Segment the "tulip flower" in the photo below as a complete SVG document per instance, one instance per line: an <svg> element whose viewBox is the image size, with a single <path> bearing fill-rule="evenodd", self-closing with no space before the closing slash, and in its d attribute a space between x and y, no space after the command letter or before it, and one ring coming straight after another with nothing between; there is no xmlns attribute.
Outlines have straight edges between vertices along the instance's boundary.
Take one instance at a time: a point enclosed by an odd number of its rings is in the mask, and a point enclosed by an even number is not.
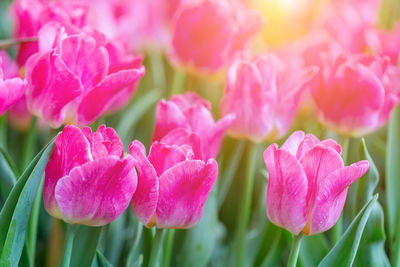
<svg viewBox="0 0 400 267"><path fill-rule="evenodd" d="M297 131L290 136L279 150L277 144L273 144L264 151L264 158L269 174L266 203L267 207L267 216L272 222L296 235L301 232L305 235L312 235L326 231L334 226L340 215L345 202L348 188L351 184L366 173L369 168L369 164L367 160L360 161L349 166L345 166L341 157L341 146L331 139L320 141L313 134L306 135L301 131Z"/></svg>
<svg viewBox="0 0 400 267"><path fill-rule="evenodd" d="M6 78L4 70L3 72L3 60L0 56L0 115L1 115L16 103L20 99L22 98L25 92L27 85L27 81L18 77L10 78ZM13 65L7 60L7 56L5 62L6 63L4 67L10 66L12 69ZM12 76L14 75L9 75Z"/></svg>
<svg viewBox="0 0 400 267"><path fill-rule="evenodd" d="M246 138L258 143L266 139L273 140L284 136L288 130L294 117L300 98L302 90L311 78L315 75L316 69L313 67L294 70L285 69L283 64L275 55L260 55L251 61L243 60L243 59L235 61L229 69L227 76L225 92L221 104L221 115L232 113L236 115L236 119L228 130L228 134L240 138Z"/></svg>
<svg viewBox="0 0 400 267"><path fill-rule="evenodd" d="M400 93L400 69L390 64L388 59L374 56L353 55L349 57L328 58L318 75L314 79L311 91L312 95L317 107L317 114L320 121L328 127L343 135L359 137L372 132L376 130L384 124L388 119L391 111L399 101Z"/></svg>
<svg viewBox="0 0 400 267"><path fill-rule="evenodd" d="M172 59L180 65L188 69L197 72L208 74L215 74L229 63L235 53L241 50L252 36L259 30L262 24L260 17L254 12L249 10L243 6L236 6L240 3L237 1L222 0L218 1L210 0L206 0L183 5L175 15L172 25Z"/></svg>
<svg viewBox="0 0 400 267"><path fill-rule="evenodd" d="M366 39L367 45L369 50L375 54L383 56L389 56L390 60L393 65L399 65L400 47L399 48L400 40L400 23L395 28L389 31L385 31L380 29L374 28L367 30L366 35Z"/></svg>
<svg viewBox="0 0 400 267"><path fill-rule="evenodd" d="M117 135L114 129L100 126L97 132L92 132L90 128L86 127L81 130L75 126L67 125L56 138L54 151L50 158L45 171L45 180L43 196L45 207L49 214L70 223L97 226L105 225L116 219L128 207L137 186L137 175L135 169L135 161L131 155L124 156L123 144Z"/></svg>
<svg viewBox="0 0 400 267"><path fill-rule="evenodd" d="M39 45L40 51L30 57L26 65L26 76L29 82L29 86L26 94L28 106L32 113L46 121L52 128L57 128L63 124L69 123L83 125L87 125L93 122L105 112L119 108L131 97L138 81L144 74L145 70L138 60L134 58L125 51L115 51L118 47L107 44L105 36L95 31L89 32L72 27L63 27L56 23L49 23L42 27L39 33Z"/></svg>
<svg viewBox="0 0 400 267"><path fill-rule="evenodd" d="M209 102L201 98L196 93L184 93L186 94L173 96L169 101L161 100L157 106L156 115L156 123L152 141L159 141L167 134L171 131L178 128L183 128L195 133L200 136L205 159L214 158L217 156L225 131L231 124L234 118L233 114L227 114L217 122L214 121L211 111L211 106Z"/></svg>
<svg viewBox="0 0 400 267"><path fill-rule="evenodd" d="M184 145L169 143L174 140L167 135L164 140L154 142L151 146L148 157L146 157L146 149L140 142L136 140L131 143L129 147L130 153L137 160L138 180L139 180L137 190L132 199L132 208L136 216L142 223L148 227L156 226L159 228L190 228L200 221L203 211L203 207L208 196L217 178L218 172L218 166L214 158L207 161L196 159L195 148L183 143ZM174 136L174 138L181 139L192 139L194 146L200 146L198 137L186 131Z"/></svg>
<svg viewBox="0 0 400 267"><path fill-rule="evenodd" d="M85 23L85 8L78 4L72 4L67 1L28 0L14 0L11 6L11 18L13 19L14 31L14 37L16 38L37 37L39 31L41 27L50 21L56 21L63 24L70 24L81 28ZM17 62L20 66L24 65L26 61L30 56L38 51L38 42L28 42L26 43L22 43L19 47L17 55Z"/></svg>

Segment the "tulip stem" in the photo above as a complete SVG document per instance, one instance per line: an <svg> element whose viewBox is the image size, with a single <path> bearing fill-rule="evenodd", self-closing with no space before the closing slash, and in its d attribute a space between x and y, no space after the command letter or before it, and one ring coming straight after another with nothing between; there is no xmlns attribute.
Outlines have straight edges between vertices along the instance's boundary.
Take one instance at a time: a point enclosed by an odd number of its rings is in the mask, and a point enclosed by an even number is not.
<svg viewBox="0 0 400 267"><path fill-rule="evenodd" d="M176 69L174 74L171 91L170 95L173 96L173 95L182 93L184 91L185 73L177 69Z"/></svg>
<svg viewBox="0 0 400 267"><path fill-rule="evenodd" d="M237 221L236 229L235 250L235 254L237 258L236 265L240 267L245 265L246 232L248 224L250 217L250 212L255 172L257 156L257 144L251 143L249 147L248 156L247 166L246 177L241 199Z"/></svg>
<svg viewBox="0 0 400 267"><path fill-rule="evenodd" d="M301 242L303 235L301 234L297 235L295 235L293 240L291 249L287 266L290 267L294 267L296 266L299 253L301 245Z"/></svg>
<svg viewBox="0 0 400 267"><path fill-rule="evenodd" d="M63 255L62 260L61 267L69 267L71 258L73 243L76 233L79 227L79 225L77 224L67 224L67 226L64 243Z"/></svg>
<svg viewBox="0 0 400 267"><path fill-rule="evenodd" d="M161 229L157 229L154 237L152 246L151 251L149 263L148 267L159 267L160 265L160 253L164 238L165 234L165 230Z"/></svg>
<svg viewBox="0 0 400 267"><path fill-rule="evenodd" d="M11 39L0 40L0 49L6 49L12 46L21 44L22 43L27 43L34 42L38 41L38 37L25 37L27 38Z"/></svg>
<svg viewBox="0 0 400 267"><path fill-rule="evenodd" d="M0 146L1 146L5 149L6 149L7 143L7 119L5 114L1 115L3 116L0 116Z"/></svg>
<svg viewBox="0 0 400 267"><path fill-rule="evenodd" d="M165 244L164 247L163 262L162 266L165 267L166 267L170 266L172 250L173 248L173 244L175 233L175 229L168 229L167 231Z"/></svg>
<svg viewBox="0 0 400 267"><path fill-rule="evenodd" d="M23 150L22 166L21 167L23 171L28 165L32 159L33 157L34 152L34 148L36 144L35 142L36 136L36 132L37 118L33 115L31 122L29 130L27 134L26 141Z"/></svg>

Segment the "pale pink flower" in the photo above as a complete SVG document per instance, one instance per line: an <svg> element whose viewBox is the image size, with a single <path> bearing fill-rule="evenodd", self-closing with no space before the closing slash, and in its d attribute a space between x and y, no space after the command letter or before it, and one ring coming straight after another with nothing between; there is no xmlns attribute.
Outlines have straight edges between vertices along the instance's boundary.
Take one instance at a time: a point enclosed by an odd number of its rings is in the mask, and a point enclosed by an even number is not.
<svg viewBox="0 0 400 267"><path fill-rule="evenodd" d="M205 159L214 158L217 156L225 131L231 125L235 115L227 114L215 123L211 110L211 106L209 102L201 98L196 93L184 93L186 94L173 96L169 101L161 100L157 106L156 115L156 123L152 141L159 141L172 130L182 128L197 134L201 138L202 148Z"/></svg>
<svg viewBox="0 0 400 267"><path fill-rule="evenodd" d="M56 138L54 151L46 167L43 197L46 210L53 216L69 223L85 224L91 226L98 226L107 224L116 219L128 207L137 186L137 174L135 170L135 161L131 155L124 156L123 144L117 135L114 129L100 126L97 132L92 132L90 128L86 126L83 130L68 124Z"/></svg>
<svg viewBox="0 0 400 267"><path fill-rule="evenodd" d="M148 227L156 226L159 228L188 228L193 226L200 221L203 211L203 207L208 196L217 178L218 172L218 166L214 158L207 161L199 160L192 147L186 144L181 145L164 143L164 139L160 142L156 141L151 145L148 157L146 157L146 149L139 141L135 141L130 144L129 149L132 156L136 159L137 163L136 167L138 171L138 185L137 190L132 199L132 208L137 218ZM187 132L179 134L182 137L192 140L195 147L199 148L199 139L194 135Z"/></svg>
<svg viewBox="0 0 400 267"><path fill-rule="evenodd" d="M388 119L391 111L399 101L400 93L400 69L390 64L389 59L375 56L354 55L348 57L342 56L334 58L328 58L318 74L314 79L311 89L312 96L316 104L318 117L320 121L328 127L342 134L359 137L374 131L383 125Z"/></svg>
<svg viewBox="0 0 400 267"><path fill-rule="evenodd" d="M383 29L373 28L367 30L366 35L366 40L368 48L372 53L377 54L383 56L388 56L394 66L399 64L400 48L400 23L395 28L389 31L381 30Z"/></svg>
<svg viewBox="0 0 400 267"><path fill-rule="evenodd" d="M312 134L306 135L301 131L297 131L290 136L279 150L277 144L273 144L264 151L264 158L269 174L266 203L267 207L267 216L272 222L296 235L301 232L306 235L312 235L329 230L337 221L342 211L346 198L348 187L359 178L365 174L369 168L369 164L367 160L360 161L349 166L345 166L341 157L342 147L331 139L321 141Z"/></svg>
<svg viewBox="0 0 400 267"><path fill-rule="evenodd" d="M92 123L105 112L118 109L127 102L134 92L138 81L144 75L145 70L141 63L141 58L137 59L131 55L120 46L107 42L105 36L95 31L83 31L71 26L62 27L57 23L49 23L42 27L39 33L39 52L31 56L26 65L26 76L29 82L27 93L27 104L32 113L48 122L52 127L56 128L63 124L70 123L84 125Z"/></svg>
<svg viewBox="0 0 400 267"><path fill-rule="evenodd" d="M292 70L288 69L276 56L270 54L268 55L260 55L250 61L242 59L235 61L229 69L227 76L225 92L220 107L222 116L232 113L236 115L236 119L228 130L229 135L239 138L246 138L259 143L265 139L274 140L285 135L291 124L295 114L300 98L303 89L307 83L315 74L316 70L314 67L306 68L300 68Z"/></svg>
<svg viewBox="0 0 400 267"><path fill-rule="evenodd" d="M213 74L217 72L227 65L232 59L234 54L242 49L253 35L259 30L262 25L261 19L258 14L235 2L226 0L214 1L216 0L203 0L185 4L181 8L175 15L173 22L172 31L171 58L178 64L188 69L207 74Z"/></svg>

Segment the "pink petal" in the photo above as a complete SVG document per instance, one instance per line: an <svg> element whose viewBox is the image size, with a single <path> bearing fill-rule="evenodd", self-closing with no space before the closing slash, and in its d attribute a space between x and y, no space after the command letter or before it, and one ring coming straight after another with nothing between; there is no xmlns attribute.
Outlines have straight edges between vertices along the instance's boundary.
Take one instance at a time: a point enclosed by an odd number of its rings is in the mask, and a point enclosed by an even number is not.
<svg viewBox="0 0 400 267"><path fill-rule="evenodd" d="M0 115L1 115L12 106L20 99L22 98L24 94L27 87L27 81L17 77L15 78L14 78L3 80L2 81L0 77Z"/></svg>
<svg viewBox="0 0 400 267"><path fill-rule="evenodd" d="M282 149L278 150L277 144L273 144L264 151L264 160L267 166L269 177L266 202L267 208L267 216L273 223L278 225L297 235L303 228L306 223L307 215L307 179L306 175L297 159L287 151Z"/></svg>
<svg viewBox="0 0 400 267"><path fill-rule="evenodd" d="M293 133L292 133L284 143L281 148L282 149L287 151L295 157L300 144L303 140L305 136L305 135L303 131L297 131Z"/></svg>
<svg viewBox="0 0 400 267"><path fill-rule="evenodd" d="M122 142L116 132L113 128L107 127L105 125L101 125L98 129L97 132L93 133L90 127L84 127L82 130L90 144L93 160L98 159L104 157L113 155L119 157L121 160L124 154L124 150Z"/></svg>
<svg viewBox="0 0 400 267"><path fill-rule="evenodd" d="M369 162L365 160L337 170L330 174L327 178L323 180L318 189L314 205L313 205L309 215L309 228L305 229L310 235L326 231L332 227L337 221L342 211L346 198L348 187L367 172L369 168Z"/></svg>
<svg viewBox="0 0 400 267"><path fill-rule="evenodd" d="M46 121L54 128L58 128L64 122L66 115L66 109L67 105L81 95L83 88L79 78L70 71L64 63L59 55L55 53L47 53L42 55L33 55L26 64L27 78L29 85L26 92L27 102L29 108L33 113Z"/></svg>
<svg viewBox="0 0 400 267"><path fill-rule="evenodd" d="M74 167L79 166L92 160L89 143L80 129L71 125L67 125L57 137L55 143L55 148L46 167L45 174L45 179L43 195L44 205L47 211L54 216L58 218L62 218L62 216L55 198L54 192L57 182L63 177L69 174L69 173Z"/></svg>
<svg viewBox="0 0 400 267"><path fill-rule="evenodd" d="M160 178L159 201L158 200L156 215L157 227L162 228L188 228L199 222L202 216L204 204L218 176L218 165L214 159L210 159L207 163L197 160L182 162L167 170Z"/></svg>
<svg viewBox="0 0 400 267"><path fill-rule="evenodd" d="M213 127L208 131L206 137L205 135L204 140L203 144L204 144L205 159L216 158L220 149L221 144L225 133L230 126L231 126L234 121L236 117L236 115L232 114L228 114L215 123Z"/></svg>
<svg viewBox="0 0 400 267"><path fill-rule="evenodd" d="M210 111L211 111L211 102L207 101L202 98L196 93L190 92L185 92L187 93L172 96L169 101L175 104L179 107L179 109L183 111L190 108L190 107L199 105L203 106Z"/></svg>
<svg viewBox="0 0 400 267"><path fill-rule="evenodd" d="M181 128L190 129L190 126L181 110L180 110L178 106L171 102L163 99L158 103L156 111L156 123L154 132L153 137L153 141L159 141L170 131L176 128Z"/></svg>
<svg viewBox="0 0 400 267"><path fill-rule="evenodd" d="M193 133L186 129L182 128L178 128L171 131L161 139L161 142L170 145L176 144L177 146L188 145L192 148L195 156L195 159L204 160L203 151L202 145L203 145L201 138L195 133Z"/></svg>
<svg viewBox="0 0 400 267"><path fill-rule="evenodd" d="M133 211L135 215L141 222L147 226L152 226L154 225L149 225L151 217L155 214L157 205L158 198L159 184L157 175L155 169L149 161L146 156L146 151L144 145L139 142L140 141L135 140L130 144L129 149L130 153L134 158L137 162L136 166L138 173L138 184L137 189L132 199L131 203Z"/></svg>
<svg viewBox="0 0 400 267"><path fill-rule="evenodd" d="M307 134L299 145L296 155L297 160L301 160L303 156L309 152L315 145L320 143L320 141L318 138L311 134Z"/></svg>
<svg viewBox="0 0 400 267"><path fill-rule="evenodd" d="M99 226L107 224L116 219L128 207L137 186L137 177L135 169L135 160L129 155L123 160L113 156L89 162L80 166L74 168L69 175L64 177L58 181L55 190L55 196L65 221L69 223L77 223L92 226Z"/></svg>
<svg viewBox="0 0 400 267"><path fill-rule="evenodd" d="M89 124L97 119L103 113L109 109L114 102L115 97L120 97L119 93L124 92L126 98L130 98L136 83L145 73L144 67L136 69L123 70L112 74L108 76L103 80L94 88L84 95L78 109L78 123L84 125ZM129 91L125 89L130 88Z"/></svg>
<svg viewBox="0 0 400 267"><path fill-rule="evenodd" d="M164 143L155 141L151 146L149 154L148 159L153 166L156 171L158 177L164 172L170 168L178 163L186 160L186 154L184 150L180 147L176 145L168 145Z"/></svg>

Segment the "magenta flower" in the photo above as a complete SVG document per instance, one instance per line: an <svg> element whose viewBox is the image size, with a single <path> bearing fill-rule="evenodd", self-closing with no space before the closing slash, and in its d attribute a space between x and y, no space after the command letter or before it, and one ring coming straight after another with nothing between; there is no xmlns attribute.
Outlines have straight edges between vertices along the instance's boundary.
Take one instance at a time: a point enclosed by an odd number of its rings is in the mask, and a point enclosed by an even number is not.
<svg viewBox="0 0 400 267"><path fill-rule="evenodd" d="M175 15L172 28L172 55L173 60L190 70L199 71L208 74L213 74L220 70L227 65L235 53L243 48L250 38L253 35L259 30L262 25L261 19L256 13L249 10L243 6L234 6L233 1L223 0L219 1L209 0L199 1L192 4L188 4L182 5L180 10Z"/></svg>
<svg viewBox="0 0 400 267"><path fill-rule="evenodd" d="M231 124L234 118L234 115L228 114L215 123L211 110L211 106L209 102L201 98L196 93L184 93L186 94L173 96L169 101L163 100L160 101L157 107L156 116L156 123L152 141L159 141L167 134L171 131L178 128L186 129L200 136L205 159L214 158L217 156L225 131Z"/></svg>
<svg viewBox="0 0 400 267"><path fill-rule="evenodd" d="M391 65L387 59L379 57L369 57L361 55L356 55L345 58L345 57L332 58L323 65L321 70L314 80L311 92L317 107L317 114L320 121L330 128L342 134L358 137L374 131L383 125L388 119L391 111L399 101L400 93L400 69L395 66Z"/></svg>
<svg viewBox="0 0 400 267"><path fill-rule="evenodd" d="M136 166L138 173L139 180L137 190L132 199L132 208L137 218L148 227L156 226L159 228L188 228L193 226L200 221L203 211L203 207L208 196L217 178L218 172L218 165L214 159L210 159L206 162L201 160L196 159L196 148L185 144L181 145L164 143L164 139L160 142L156 141L151 145L148 158L146 152L145 148L139 141L135 141L130 144L129 149L131 154L138 162ZM199 139L187 132L185 133L181 132L180 136L185 139L192 139L194 146L199 147ZM170 139L167 135L166 139Z"/></svg>
<svg viewBox="0 0 400 267"><path fill-rule="evenodd" d="M365 160L355 163L349 166L345 166L341 157L341 146L331 139L320 141L312 134L306 135L301 131L297 131L290 136L279 150L277 144L273 144L264 151L264 158L269 174L266 203L267 207L267 216L272 222L296 235L301 232L306 235L311 235L326 231L332 227L338 219L345 203L348 187L355 181L366 173L369 168L369 163Z"/></svg>
<svg viewBox="0 0 400 267"><path fill-rule="evenodd" d="M314 67L308 68L303 68L292 71L284 68L283 64L273 55L260 55L251 61L243 60L237 60L230 68L228 72L225 92L221 104L221 115L232 113L237 117L227 132L231 135L240 138L247 138L255 142L260 142L266 139L273 140L284 136L289 129L297 108L302 90L307 83L315 74L316 70Z"/></svg>
<svg viewBox="0 0 400 267"><path fill-rule="evenodd" d="M104 35L97 32L82 31L73 27L62 27L56 23L50 23L42 27L39 33L39 52L30 57L26 65L26 74L29 84L26 96L28 106L32 113L42 118L55 128L67 123L86 125L90 124L106 112L119 108L128 101L134 92L137 82L144 75L145 70L138 60L130 55L119 46L107 43Z"/></svg>
<svg viewBox="0 0 400 267"><path fill-rule="evenodd" d="M22 98L24 94L27 87L27 81L19 77L7 78L7 77L14 76L12 73L14 68L14 64L6 57L3 65L3 60L0 56L0 115L1 115L16 103L20 99ZM6 76L4 72L8 70L8 75ZM5 67L6 70L3 72L3 67ZM10 70L6 69L10 68Z"/></svg>
<svg viewBox="0 0 400 267"><path fill-rule="evenodd" d="M45 207L49 214L70 223L75 223L96 226L107 224L116 219L128 207L137 186L137 175L135 169L135 161L131 155L124 156L123 146L114 129L100 126L97 132L92 132L90 128L86 126L83 130L68 124L57 137L55 143L55 149L46 167L43 197Z"/></svg>
<svg viewBox="0 0 400 267"><path fill-rule="evenodd" d="M11 12L14 28L14 37L18 38L33 37L37 37L40 28L49 21L56 21L63 24L70 24L81 28L85 23L85 8L78 4L72 4L67 1L28 0L14 0L11 6ZM30 56L38 51L38 42L28 42L20 45L17 55L17 62L20 66L24 65L26 61Z"/></svg>

